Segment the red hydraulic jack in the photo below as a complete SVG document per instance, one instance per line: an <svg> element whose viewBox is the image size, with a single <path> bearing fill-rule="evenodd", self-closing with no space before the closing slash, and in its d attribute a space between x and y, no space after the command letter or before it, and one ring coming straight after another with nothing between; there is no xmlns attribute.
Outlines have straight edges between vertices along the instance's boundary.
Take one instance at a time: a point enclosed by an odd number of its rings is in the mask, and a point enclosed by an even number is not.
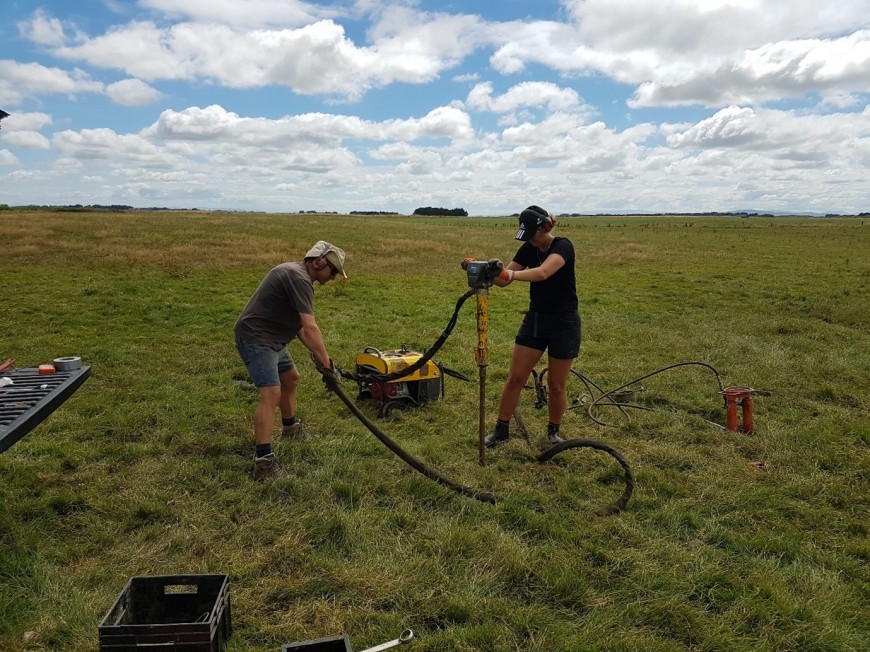
<svg viewBox="0 0 870 652"><path fill-rule="evenodd" d="M728 430L734 431L738 431L737 403L740 403L742 410L742 424L739 430L746 434L752 434L754 430L752 399L752 395L758 392L754 389L745 387L727 387L719 393L725 396L726 410L726 425Z"/></svg>

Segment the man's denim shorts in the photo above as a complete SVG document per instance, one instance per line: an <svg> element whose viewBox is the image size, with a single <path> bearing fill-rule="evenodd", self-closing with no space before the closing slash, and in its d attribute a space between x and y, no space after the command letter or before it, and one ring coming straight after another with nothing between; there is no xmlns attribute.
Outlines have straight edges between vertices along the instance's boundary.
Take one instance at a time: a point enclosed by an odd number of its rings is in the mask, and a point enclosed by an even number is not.
<svg viewBox="0 0 870 652"><path fill-rule="evenodd" d="M253 383L257 387L276 386L280 385L279 375L288 372L293 369L295 365L285 346L278 351L267 345L251 343L236 337L235 341L237 350L247 369Z"/></svg>

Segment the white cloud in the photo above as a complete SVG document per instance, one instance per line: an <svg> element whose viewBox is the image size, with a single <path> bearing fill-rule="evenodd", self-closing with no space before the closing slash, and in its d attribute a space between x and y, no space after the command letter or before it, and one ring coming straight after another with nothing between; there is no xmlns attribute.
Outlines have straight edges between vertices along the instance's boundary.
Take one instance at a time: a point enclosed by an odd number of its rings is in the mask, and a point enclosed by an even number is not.
<svg viewBox="0 0 870 652"><path fill-rule="evenodd" d="M238 0L138 0L141 6L159 11L169 16L189 18L196 21L215 22L236 27L289 26L300 26L338 13L333 10L297 0L246 0L242 2Z"/></svg>
<svg viewBox="0 0 870 652"><path fill-rule="evenodd" d="M56 55L73 60L82 60L99 67L120 70L144 80L170 79L175 80L211 79L232 88L260 87L272 84L287 86L302 94L323 93L356 97L376 82L386 83L384 67L376 67L374 54L370 50L356 47L346 38L342 27L330 21L321 21L293 30L260 30L240 33L226 26L211 24L183 23L164 29L147 22L132 23L73 47L58 48Z"/></svg>
<svg viewBox="0 0 870 652"><path fill-rule="evenodd" d="M91 38L78 45L57 48L54 54L63 58L82 61L99 68L122 70L133 76L149 80L156 79L192 79L194 66L190 60L190 48L183 25L163 31L150 22L133 22L124 26L112 29L102 36Z"/></svg>
<svg viewBox="0 0 870 652"><path fill-rule="evenodd" d="M97 128L78 131L66 130L55 133L52 138L52 145L64 156L76 159L123 160L136 160L141 166L170 168L176 165L185 165L185 161L179 157L162 150L147 140L138 135L128 134L118 134L109 128Z"/></svg>
<svg viewBox="0 0 870 652"><path fill-rule="evenodd" d="M732 154L739 152L755 152L781 162L790 161L794 164L802 164L808 160L820 161L826 169L854 166L857 171L863 167L861 158L870 148L870 106L860 114L804 115L797 112L731 106L721 110L711 117L688 127L666 127L668 144L678 149L701 150L715 150Z"/></svg>
<svg viewBox="0 0 870 652"><path fill-rule="evenodd" d="M3 121L4 129L8 131L19 130L38 130L53 123L50 115L39 112L15 112Z"/></svg>
<svg viewBox="0 0 870 652"><path fill-rule="evenodd" d="M514 86L500 96L493 98L493 83L485 82L476 85L469 93L465 103L472 109L502 113L511 113L520 108L545 108L551 111L566 110L575 110L581 107L581 98L575 90L568 88L561 88L555 84L548 82L523 82Z"/></svg>
<svg viewBox="0 0 870 652"><path fill-rule="evenodd" d="M812 40L780 42L763 46L755 50L746 51L728 61L716 62L715 67L707 68L700 66L681 75L672 70L670 79L662 74L658 80L646 82L640 85L629 106L675 105L693 103L716 106L729 103L756 104L817 91L844 93L859 89L870 89L870 31L861 31L842 38L829 41Z"/></svg>
<svg viewBox="0 0 870 652"><path fill-rule="evenodd" d="M92 80L86 72L76 69L69 72L58 68L50 68L37 63L21 63L10 60L0 60L0 103L17 105L26 97L43 94L61 93L73 95L84 92L98 93L103 91L103 84Z"/></svg>
<svg viewBox="0 0 870 652"><path fill-rule="evenodd" d="M820 105L823 109L846 109L852 107L860 106L860 98L857 94L840 92L834 92L827 92L822 94L822 99Z"/></svg>
<svg viewBox="0 0 870 652"><path fill-rule="evenodd" d="M362 120L357 117L322 113L290 116L275 120L260 118L243 118L216 105L204 108L192 107L180 112L169 110L163 112L156 123L142 132L143 136L156 140L207 141L234 143L250 147L272 146L277 147L297 146L307 143L333 147L345 139L368 140L383 140L392 139L405 141L432 138L445 138L458 139L471 137L472 133L469 115L453 107L438 107L421 118L375 122Z"/></svg>
<svg viewBox="0 0 870 652"><path fill-rule="evenodd" d="M57 47L63 45L66 40L64 29L60 20L49 15L44 10L38 9L29 20L18 22L19 34L24 38L42 46L51 47Z"/></svg>
<svg viewBox="0 0 870 652"><path fill-rule="evenodd" d="M695 104L717 107L735 103L758 103L801 96L810 92L865 92L870 86L870 13L862 0L822 4L809 0L566 0L573 24L537 22L497 26L492 33L497 49L491 58L492 65L503 74L515 74L534 61L569 75L602 73L618 81L638 86L631 107Z"/></svg>
<svg viewBox="0 0 870 652"><path fill-rule="evenodd" d="M301 94L324 94L356 100L370 89L397 82L423 83L456 65L473 50L481 38L469 39L468 34L479 29L479 21L474 17L414 14L407 9L395 8L383 13L380 22L370 30L371 45L359 47L347 37L343 26L330 19L318 20L294 29L251 29L247 31L214 22L184 22L163 28L150 21L134 21L75 45L54 48L56 56L102 68L120 70L143 80L213 80L231 88L252 88L273 85L286 86ZM234 11L247 11L247 3L222 3L213 8L222 14L232 6ZM183 13L200 14L206 10L207 3L187 2Z"/></svg>
<svg viewBox="0 0 870 652"><path fill-rule="evenodd" d="M7 166L15 166L19 165L19 161L15 155L8 150L4 149L0 149L0 165Z"/></svg>
<svg viewBox="0 0 870 652"><path fill-rule="evenodd" d="M683 55L687 61L710 54L715 56L737 52L780 41L834 37L870 26L870 17L865 0L841 0L835 3L819 3L815 0L563 0L584 41L594 48L616 52L653 51Z"/></svg>
<svg viewBox="0 0 870 652"><path fill-rule="evenodd" d="M127 79L106 86L106 93L114 103L125 106L141 106L153 103L161 99L164 96L158 91L149 85L142 81L137 79Z"/></svg>
<svg viewBox="0 0 870 652"><path fill-rule="evenodd" d="M42 149L49 149L50 143L46 137L36 131L22 130L4 131L0 137L5 144L18 148L35 150Z"/></svg>

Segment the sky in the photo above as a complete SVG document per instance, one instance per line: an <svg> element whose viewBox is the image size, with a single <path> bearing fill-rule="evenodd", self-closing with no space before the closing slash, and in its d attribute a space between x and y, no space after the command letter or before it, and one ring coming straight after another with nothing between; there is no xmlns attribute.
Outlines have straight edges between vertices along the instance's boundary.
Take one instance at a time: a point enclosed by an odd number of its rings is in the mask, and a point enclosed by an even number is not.
<svg viewBox="0 0 870 652"><path fill-rule="evenodd" d="M278 212L317 211L385 211L409 214L419 207L463 208L473 215L510 215L536 203L555 213L597 213L742 211L853 214L870 211L870 1L861 0L467 0L463 2L348 0L329 2L279 0L4 0L0 9L0 108L11 115L0 122L0 205L108 205Z"/></svg>

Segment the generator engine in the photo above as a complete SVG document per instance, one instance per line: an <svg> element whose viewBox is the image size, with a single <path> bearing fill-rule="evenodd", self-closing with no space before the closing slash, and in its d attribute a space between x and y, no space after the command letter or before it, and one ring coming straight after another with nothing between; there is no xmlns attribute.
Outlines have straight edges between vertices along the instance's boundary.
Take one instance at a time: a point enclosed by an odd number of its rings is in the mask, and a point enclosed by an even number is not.
<svg viewBox="0 0 870 652"><path fill-rule="evenodd" d="M367 382L358 380L359 390L358 401L369 401L378 408L381 416L387 416L393 409L422 405L438 399L443 392L443 371L439 364L429 361L413 373L389 382L377 381ZM373 347L366 347L363 353L356 355L356 371L358 375L375 374L391 374L406 369L420 360L423 354L410 350L404 345L399 349L381 351Z"/></svg>

